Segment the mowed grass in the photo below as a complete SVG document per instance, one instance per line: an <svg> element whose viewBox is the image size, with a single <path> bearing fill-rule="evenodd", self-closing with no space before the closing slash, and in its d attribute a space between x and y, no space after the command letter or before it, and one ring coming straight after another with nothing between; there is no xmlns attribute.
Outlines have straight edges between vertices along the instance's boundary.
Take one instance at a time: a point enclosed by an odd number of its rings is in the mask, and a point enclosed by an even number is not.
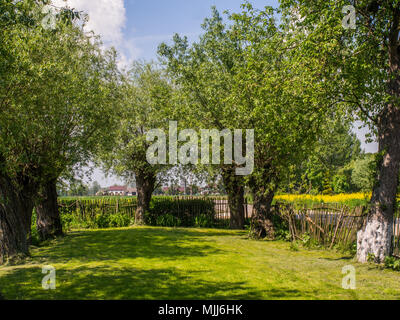
<svg viewBox="0 0 400 320"><path fill-rule="evenodd" d="M380 269L374 266L357 264L352 258L332 251L302 249L293 252L287 242L252 241L247 238L245 232L224 230L136 227L132 228L73 232L42 247L33 249L31 258L22 265L0 267L0 291L6 299L400 299L400 273ZM357 290L342 290L342 267L350 264L356 267ZM43 291L41 284L43 276L42 267L46 265L53 265L56 269L57 290Z"/></svg>

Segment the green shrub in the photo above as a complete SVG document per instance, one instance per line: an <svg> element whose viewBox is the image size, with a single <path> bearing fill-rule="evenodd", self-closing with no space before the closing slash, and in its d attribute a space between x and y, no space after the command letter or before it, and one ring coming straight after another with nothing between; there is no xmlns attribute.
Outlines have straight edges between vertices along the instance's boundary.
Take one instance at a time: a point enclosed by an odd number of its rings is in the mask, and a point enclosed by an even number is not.
<svg viewBox="0 0 400 320"><path fill-rule="evenodd" d="M110 216L107 215L103 213L102 213L95 215L94 223L93 227L96 228L108 228L110 225Z"/></svg>
<svg viewBox="0 0 400 320"><path fill-rule="evenodd" d="M215 218L214 201L207 199L183 199L179 200L167 197L162 198L154 198L151 203L149 210L145 215L145 223L148 225L177 227L175 226L190 227L198 226L201 227L210 227L215 225Z"/></svg>
<svg viewBox="0 0 400 320"><path fill-rule="evenodd" d="M40 239L36 224L36 220L37 218L35 208L33 211L31 223L31 244L35 246L38 246L40 243Z"/></svg>
<svg viewBox="0 0 400 320"><path fill-rule="evenodd" d="M60 214L62 226L64 231L72 230L71 229L74 224L74 215L70 213Z"/></svg>
<svg viewBox="0 0 400 320"><path fill-rule="evenodd" d="M166 213L166 214L159 216L156 219L156 224L157 226L170 227L177 227L181 226L181 220L169 213Z"/></svg>
<svg viewBox="0 0 400 320"><path fill-rule="evenodd" d="M116 214L111 214L101 213L96 215L94 222L93 228L116 228L127 227L129 226L131 221L129 217L129 216L120 213Z"/></svg>
<svg viewBox="0 0 400 320"><path fill-rule="evenodd" d="M119 214L110 215L109 218L109 227L116 227L118 228L127 227L130 225L131 221L131 219L126 215L118 213Z"/></svg>
<svg viewBox="0 0 400 320"><path fill-rule="evenodd" d="M275 238L278 240L290 241L291 237L289 229L289 223L279 215L275 214L273 215L272 216L272 222L274 226L275 232Z"/></svg>
<svg viewBox="0 0 400 320"><path fill-rule="evenodd" d="M122 197L120 198L64 199L59 199L61 218L64 230L69 230L73 228L97 228L126 227L134 223L134 212L136 208L137 202L136 198L126 198ZM211 227L216 226L214 206L213 200L207 199L178 199L171 197L156 197L152 198L148 212L145 213L145 224L154 226L175 227ZM116 213L117 202L119 212Z"/></svg>
<svg viewBox="0 0 400 320"><path fill-rule="evenodd" d="M400 259L395 257L386 257L385 260L385 267L391 269L392 269L396 271L400 271Z"/></svg>
<svg viewBox="0 0 400 320"><path fill-rule="evenodd" d="M205 228L209 228L214 226L214 222L215 222L212 216L204 214L202 214L200 215L195 217L195 225L196 227Z"/></svg>

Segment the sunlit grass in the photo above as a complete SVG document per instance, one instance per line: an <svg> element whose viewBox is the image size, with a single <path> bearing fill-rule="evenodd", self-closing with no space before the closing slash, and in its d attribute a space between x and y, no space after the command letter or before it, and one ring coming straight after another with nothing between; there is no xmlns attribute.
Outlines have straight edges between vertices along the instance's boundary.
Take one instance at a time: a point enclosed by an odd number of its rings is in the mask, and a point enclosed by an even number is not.
<svg viewBox="0 0 400 320"><path fill-rule="evenodd" d="M139 227L132 228L73 232L64 238L56 240L32 251L32 256L24 265L0 267L0 291L6 299L400 299L400 274L393 271L379 269L374 266L357 264L351 257L330 251L312 251L304 249L292 251L289 243L283 242L254 241L247 239L246 232L223 230L195 229L182 229ZM350 264L355 265L357 272L357 290L342 290L342 267ZM45 291L41 286L43 265L53 265L56 269L57 290Z"/></svg>

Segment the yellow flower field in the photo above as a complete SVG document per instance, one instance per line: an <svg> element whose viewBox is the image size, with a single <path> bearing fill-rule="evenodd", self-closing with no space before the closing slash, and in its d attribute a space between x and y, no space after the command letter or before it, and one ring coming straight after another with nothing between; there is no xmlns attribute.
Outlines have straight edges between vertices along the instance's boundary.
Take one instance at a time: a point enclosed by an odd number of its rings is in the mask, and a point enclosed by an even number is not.
<svg viewBox="0 0 400 320"><path fill-rule="evenodd" d="M275 201L280 202L286 202L294 204L305 205L324 204L322 203L345 205L351 207L355 207L367 205L371 197L372 193L353 193L351 194L344 194L328 195L294 194L283 194L275 196Z"/></svg>
<svg viewBox="0 0 400 320"><path fill-rule="evenodd" d="M347 194L327 195L294 194L288 194L278 195L274 198L279 201L296 202L301 202L305 201L310 202L335 203L341 203L356 200L367 201L371 198L371 193L355 193L351 194Z"/></svg>

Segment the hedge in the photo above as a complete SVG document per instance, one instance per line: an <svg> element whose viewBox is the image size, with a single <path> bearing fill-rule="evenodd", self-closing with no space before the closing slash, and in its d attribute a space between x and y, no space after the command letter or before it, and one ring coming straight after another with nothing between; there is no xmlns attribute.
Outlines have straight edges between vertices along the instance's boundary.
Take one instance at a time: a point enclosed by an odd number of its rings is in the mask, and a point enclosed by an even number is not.
<svg viewBox="0 0 400 320"><path fill-rule="evenodd" d="M137 202L136 197L130 198L70 199L59 198L60 212L63 225L65 230L80 228L95 228L126 227L135 223L134 219ZM215 213L213 200L209 199L182 199L174 197L158 197L156 196L152 198L149 211L145 215L145 224L153 226L182 227L211 227L215 225Z"/></svg>

